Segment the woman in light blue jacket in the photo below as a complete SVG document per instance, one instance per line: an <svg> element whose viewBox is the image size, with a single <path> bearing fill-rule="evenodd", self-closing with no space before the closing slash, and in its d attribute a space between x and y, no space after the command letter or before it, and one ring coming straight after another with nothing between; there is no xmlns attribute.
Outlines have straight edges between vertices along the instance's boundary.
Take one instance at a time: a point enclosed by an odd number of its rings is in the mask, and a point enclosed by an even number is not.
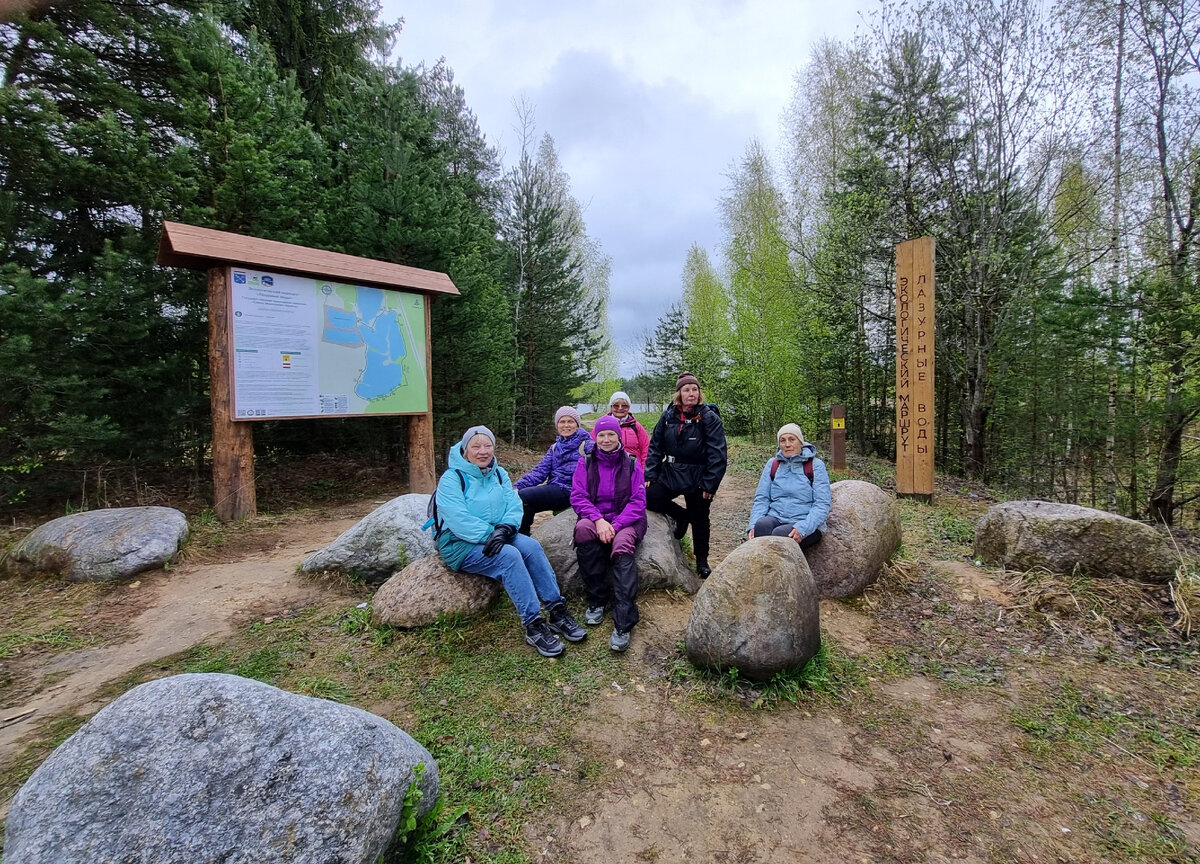
<svg viewBox="0 0 1200 864"><path fill-rule="evenodd" d="M524 509L506 471L497 464L494 454L495 437L485 426L473 426L450 448L447 471L441 476L436 491L434 529L439 552L449 568L482 575L501 582L520 615L528 643L546 658L560 655L564 649L558 635L573 643L586 638L586 631L573 619L559 590L556 577L539 542L516 531ZM547 618L542 618L542 603L546 608Z"/></svg>
<svg viewBox="0 0 1200 864"><path fill-rule="evenodd" d="M825 463L816 456L816 446L804 441L801 429L797 424L789 423L780 428L777 437L779 448L774 458L765 465L755 494L748 530L749 538L774 535L792 537L803 549L817 544L827 530L826 520L831 508L831 487Z"/></svg>

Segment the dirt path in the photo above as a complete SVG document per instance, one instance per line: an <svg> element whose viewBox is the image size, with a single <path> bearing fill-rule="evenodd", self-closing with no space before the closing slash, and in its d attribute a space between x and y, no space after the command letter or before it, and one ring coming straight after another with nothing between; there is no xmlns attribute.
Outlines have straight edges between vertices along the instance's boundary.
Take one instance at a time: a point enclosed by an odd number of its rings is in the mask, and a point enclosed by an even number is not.
<svg viewBox="0 0 1200 864"><path fill-rule="evenodd" d="M72 707L85 714L102 707L90 698L99 687L146 663L231 634L238 625L314 602L324 593L311 579L298 577L295 568L309 553L328 543L357 521L357 516L321 522L287 526L272 533L274 545L229 562L186 564L169 572L159 571L125 585L105 601L98 613L112 617L114 626L127 624L131 636L127 641L60 654L37 662L37 668L24 670L27 675L38 675L55 683L6 710L5 717L22 719L0 728L0 760L13 755L29 721ZM120 621L134 609L140 609L132 620Z"/></svg>

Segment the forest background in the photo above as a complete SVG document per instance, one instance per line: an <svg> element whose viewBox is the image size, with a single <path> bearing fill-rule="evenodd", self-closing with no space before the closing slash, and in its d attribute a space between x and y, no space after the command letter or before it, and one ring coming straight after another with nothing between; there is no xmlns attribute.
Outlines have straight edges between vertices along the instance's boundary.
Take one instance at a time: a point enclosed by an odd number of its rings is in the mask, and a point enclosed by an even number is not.
<svg viewBox="0 0 1200 864"><path fill-rule="evenodd" d="M1200 317L1195 223L1200 205L1200 0L932 0L917 9L883 4L855 42L820 42L798 66L783 155L752 141L730 171L722 208L724 248L683 250L680 300L646 337L637 377L622 381L607 328L609 260L587 229L550 135L537 135L531 106L517 108L522 148L511 170L502 171L448 65L402 69L385 61L402 24L383 22L373 0L80 0L34 7L0 27L0 507L94 506L88 476L172 471L206 482L209 434L204 275L158 267L154 259L163 218L448 272L463 296L434 303L434 407L440 452L466 423L484 422L522 444L544 439L558 404L603 399L620 385L637 400L667 396L681 367L696 373L733 433L766 440L788 419L821 436L832 403L846 404L848 442L861 453L894 453L894 243L925 234L937 238L937 470L995 483L1020 494L1088 504L1175 525L1200 497L1194 424L1200 410L1195 337ZM401 424L381 419L257 423L257 458L269 463L339 452L403 465Z"/></svg>

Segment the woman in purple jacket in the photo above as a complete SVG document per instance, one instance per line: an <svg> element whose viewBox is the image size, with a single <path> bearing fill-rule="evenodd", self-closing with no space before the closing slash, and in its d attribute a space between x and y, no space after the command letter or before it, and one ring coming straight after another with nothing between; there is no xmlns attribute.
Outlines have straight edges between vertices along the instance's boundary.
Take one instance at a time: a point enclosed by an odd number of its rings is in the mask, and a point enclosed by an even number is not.
<svg viewBox="0 0 1200 864"><path fill-rule="evenodd" d="M638 576L635 558L636 548L647 530L645 486L642 465L623 447L619 420L607 414L595 422L596 449L579 459L573 475L570 503L578 515L574 536L578 562L589 599L584 621L593 626L602 622L607 602L612 598L614 627L610 640L611 649L621 653L628 648L632 627L640 620L636 603ZM611 562L613 576L611 591L605 574Z"/></svg>
<svg viewBox="0 0 1200 864"><path fill-rule="evenodd" d="M582 428L578 411L570 406L562 406L555 412L556 439L537 466L514 483L523 505L523 516L519 530L520 534L528 535L537 512L562 510L569 507L573 474L581 453L581 447L586 443L590 450L591 438L587 430Z"/></svg>

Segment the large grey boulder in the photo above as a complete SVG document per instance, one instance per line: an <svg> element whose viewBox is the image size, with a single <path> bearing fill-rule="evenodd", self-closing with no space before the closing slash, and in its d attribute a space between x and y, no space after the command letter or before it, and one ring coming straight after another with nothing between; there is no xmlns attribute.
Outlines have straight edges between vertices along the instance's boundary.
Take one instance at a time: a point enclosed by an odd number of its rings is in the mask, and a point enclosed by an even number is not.
<svg viewBox="0 0 1200 864"><path fill-rule="evenodd" d="M779 672L799 668L820 649L819 598L808 566L798 544L790 538L773 536L751 539L733 551L711 574L694 598L685 638L685 651L695 666L725 670L736 668L740 674L753 680L768 680Z"/></svg>
<svg viewBox="0 0 1200 864"><path fill-rule="evenodd" d="M993 506L976 525L975 555L987 563L1014 570L1042 569L1058 573L1078 572L1096 577L1123 577L1161 583L1173 579L1179 560L1170 539L1152 527L1112 513L1075 505L1030 500L1006 502Z"/></svg>
<svg viewBox="0 0 1200 864"><path fill-rule="evenodd" d="M679 588L692 595L699 589L701 582L689 567L678 541L673 538L671 524L662 514L648 512L648 529L635 557L639 578L639 590L662 588ZM566 597L581 597L585 591L572 541L577 517L573 510L567 509L533 529L532 536L540 542L558 578L560 590Z"/></svg>
<svg viewBox="0 0 1200 864"><path fill-rule="evenodd" d="M503 591L501 582L484 576L450 570L438 554L411 563L381 586L372 600L372 624L411 628L432 624L445 617L456 616L469 617L485 611L493 605Z"/></svg>
<svg viewBox="0 0 1200 864"><path fill-rule="evenodd" d="M301 571L308 573L330 571L358 575L368 581L382 581L414 561L435 554L436 548L432 534L421 527L427 520L429 495L412 493L399 496L383 504L342 534L328 546L312 554L302 563Z"/></svg>
<svg viewBox="0 0 1200 864"><path fill-rule="evenodd" d="M817 545L804 551L820 597L846 597L859 594L878 579L884 567L901 544L901 526L898 506L894 498L878 486L865 481L845 480L832 484L832 507L827 521L828 531Z"/></svg>
<svg viewBox="0 0 1200 864"><path fill-rule="evenodd" d="M4 864L86 864L103 861L155 864L280 861L296 864L374 863L390 847L417 764L423 764L418 812L430 811L439 793L437 766L428 751L388 721L353 707L285 692L262 683L230 675L188 674L142 684L105 707L51 754L14 797L5 828Z"/></svg>
<svg viewBox="0 0 1200 864"><path fill-rule="evenodd" d="M176 553L188 534L187 518L177 510L165 507L147 506L82 512L55 519L36 528L9 552L4 561L5 570L14 574L53 573L72 581L111 581L163 566Z"/></svg>

